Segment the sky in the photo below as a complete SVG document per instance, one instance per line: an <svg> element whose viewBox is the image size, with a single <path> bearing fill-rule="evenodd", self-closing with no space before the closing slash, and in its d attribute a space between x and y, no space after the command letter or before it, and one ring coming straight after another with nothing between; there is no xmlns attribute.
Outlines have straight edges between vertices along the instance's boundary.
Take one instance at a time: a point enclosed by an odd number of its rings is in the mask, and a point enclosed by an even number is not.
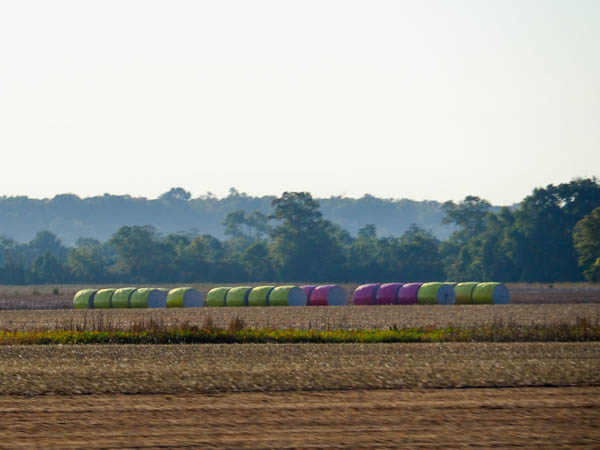
<svg viewBox="0 0 600 450"><path fill-rule="evenodd" d="M376 195L382 197L456 201L474 194L501 206L518 202L535 188L600 174L600 1L373 0L177 1L44 1L0 1L0 148L1 160L0 195L44 198L67 192L86 197L111 193L153 198L177 185L189 190L195 198L209 191L221 198L232 187L252 195L277 195L285 191L309 190L315 197Z"/></svg>

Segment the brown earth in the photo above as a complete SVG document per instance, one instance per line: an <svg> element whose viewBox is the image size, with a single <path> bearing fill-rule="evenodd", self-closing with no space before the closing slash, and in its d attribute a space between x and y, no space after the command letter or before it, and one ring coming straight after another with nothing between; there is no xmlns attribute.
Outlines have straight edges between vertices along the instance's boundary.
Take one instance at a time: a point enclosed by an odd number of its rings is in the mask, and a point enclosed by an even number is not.
<svg viewBox="0 0 600 450"><path fill-rule="evenodd" d="M374 306L318 307L281 307L165 309L145 310L138 309L88 310L18 310L0 311L0 331L29 331L66 329L129 330L134 324L137 328L152 329L157 323L163 327L183 325L205 325L208 321L221 328L226 328L234 319L239 318L249 327L262 328L339 329L352 329L373 328L382 329L414 327L444 327L451 326L474 327L502 323L506 325L543 325L548 327L574 323L578 320L585 319L594 324L600 323L600 303L594 304L573 304L503 305L455 305L449 306L427 305L400 306L394 305Z"/></svg>
<svg viewBox="0 0 600 450"><path fill-rule="evenodd" d="M40 286L0 286L0 310L15 309L71 309L73 296L78 290L86 288L121 287L126 285L108 285L104 286L94 285L42 285ZM508 283L507 285L510 291L512 304L551 304L600 303L600 285L587 283L562 283L550 284L528 283ZM209 283L193 283L187 284L196 288L205 296L208 291L218 285ZM353 292L358 284L342 284L346 292L347 298L351 302ZM244 284L252 286L278 283L267 282ZM184 285L163 285L163 287L174 287Z"/></svg>
<svg viewBox="0 0 600 450"><path fill-rule="evenodd" d="M490 448L569 448L578 447L599 448L600 441L600 387L568 387L561 388L386 390L264 393L227 393L215 396L203 394L173 395L111 395L18 397L0 396L0 448L306 448Z"/></svg>

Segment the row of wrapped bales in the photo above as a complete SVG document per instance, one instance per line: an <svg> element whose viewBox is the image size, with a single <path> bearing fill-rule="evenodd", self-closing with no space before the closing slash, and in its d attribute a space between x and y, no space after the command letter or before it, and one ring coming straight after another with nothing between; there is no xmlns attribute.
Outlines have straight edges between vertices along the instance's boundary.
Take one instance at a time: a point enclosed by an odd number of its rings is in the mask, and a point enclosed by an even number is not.
<svg viewBox="0 0 600 450"><path fill-rule="evenodd" d="M392 283L380 284L376 283L360 285L354 292L353 301L354 305L376 305L387 304L414 305L418 304L427 305L480 304L507 304L509 300L509 291L502 283L488 282L484 283L472 282L463 283L445 282L429 282L427 283Z"/></svg>
<svg viewBox="0 0 600 450"><path fill-rule="evenodd" d="M217 287L207 292L206 305L211 307L279 306L314 306L343 305L347 303L344 290L336 285L312 286L288 286L264 286L250 287L246 286L236 287Z"/></svg>
<svg viewBox="0 0 600 450"><path fill-rule="evenodd" d="M73 300L73 305L75 309L114 309L137 308L157 308L200 307L204 306L204 302L201 293L195 289L190 287L185 287L175 288L170 290L161 288L145 288L125 287L127 288L114 289L110 288L97 290L93 289L85 289L76 293Z"/></svg>

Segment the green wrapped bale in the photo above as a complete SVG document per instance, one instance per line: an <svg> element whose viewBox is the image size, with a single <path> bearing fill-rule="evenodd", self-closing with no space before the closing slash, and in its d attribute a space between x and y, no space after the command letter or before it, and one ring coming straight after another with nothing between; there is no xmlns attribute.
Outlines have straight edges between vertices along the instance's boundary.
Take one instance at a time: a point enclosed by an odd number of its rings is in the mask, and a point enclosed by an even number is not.
<svg viewBox="0 0 600 450"><path fill-rule="evenodd" d="M116 289L110 288L105 289L98 290L93 300L93 305L94 309L107 309L112 308L112 297Z"/></svg>
<svg viewBox="0 0 600 450"><path fill-rule="evenodd" d="M260 286L258 287L254 287L250 292L248 298L248 306L269 306L269 297L271 293L275 286Z"/></svg>
<svg viewBox="0 0 600 450"><path fill-rule="evenodd" d="M455 297L456 295L456 300L455 304L462 305L473 304L472 294L474 289L479 283L477 282L462 282L464 283L459 283L454 287Z"/></svg>
<svg viewBox="0 0 600 450"><path fill-rule="evenodd" d="M307 300L305 290L295 286L279 286L272 290L269 297L269 306L306 306Z"/></svg>
<svg viewBox="0 0 600 450"><path fill-rule="evenodd" d="M212 289L207 293L206 302L206 306L211 307L222 307L226 306L226 298L228 291L232 288L228 287L217 287Z"/></svg>
<svg viewBox="0 0 600 450"><path fill-rule="evenodd" d="M140 288L133 292L130 299L130 308L166 308L166 294L163 289L151 288Z"/></svg>
<svg viewBox="0 0 600 450"><path fill-rule="evenodd" d="M250 292L252 288L247 286L242 286L240 287L234 287L230 289L227 293L226 298L226 306L231 307L243 307L248 306L248 299Z"/></svg>
<svg viewBox="0 0 600 450"><path fill-rule="evenodd" d="M94 305L93 301L94 297L97 292L97 289L85 289L77 292L73 299L73 305L74 309L93 309Z"/></svg>
<svg viewBox="0 0 600 450"><path fill-rule="evenodd" d="M201 292L191 287L180 287L170 290L167 296L166 303L166 308L189 308L202 307L204 303Z"/></svg>
<svg viewBox="0 0 600 450"><path fill-rule="evenodd" d="M474 288L472 296L474 304L494 304L499 305L508 304L510 300L510 297L508 289L505 285L495 282L487 282L485 283L480 283Z"/></svg>
<svg viewBox="0 0 600 450"><path fill-rule="evenodd" d="M116 290L113 295L111 300L112 308L118 308L122 309L130 307L130 303L131 295L135 292L137 288L133 287L128 287L122 288Z"/></svg>
<svg viewBox="0 0 600 450"><path fill-rule="evenodd" d="M417 303L424 305L428 304L437 305L451 305L455 303L455 296L453 288L448 284L440 282L432 282L428 283L424 283L419 289L417 297Z"/></svg>

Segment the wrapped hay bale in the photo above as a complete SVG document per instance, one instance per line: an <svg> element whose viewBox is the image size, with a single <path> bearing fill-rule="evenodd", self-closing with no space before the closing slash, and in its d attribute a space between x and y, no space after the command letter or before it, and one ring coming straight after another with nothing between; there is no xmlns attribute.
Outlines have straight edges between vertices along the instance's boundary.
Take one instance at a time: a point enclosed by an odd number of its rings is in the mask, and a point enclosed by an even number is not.
<svg viewBox="0 0 600 450"><path fill-rule="evenodd" d="M74 309L93 309L94 305L93 301L95 295L97 291L96 289L85 289L77 292L73 299L73 305Z"/></svg>
<svg viewBox="0 0 600 450"><path fill-rule="evenodd" d="M314 306L339 306L346 305L346 295L344 289L337 285L319 285L312 291L309 305Z"/></svg>
<svg viewBox="0 0 600 450"><path fill-rule="evenodd" d="M125 288L121 288L116 290L113 295L111 302L112 304L112 308L130 308L130 301L131 295L135 292L137 288L133 287L127 287Z"/></svg>
<svg viewBox="0 0 600 450"><path fill-rule="evenodd" d="M455 294L451 285L440 282L430 282L428 283L424 283L420 288L417 296L418 304L447 305L452 305L455 301Z"/></svg>
<svg viewBox="0 0 600 450"><path fill-rule="evenodd" d="M133 292L130 299L130 308L166 308L166 303L167 293L164 292L164 289L156 288L140 288Z"/></svg>
<svg viewBox="0 0 600 450"><path fill-rule="evenodd" d="M380 287L380 283L374 283L372 284L365 284L357 287L353 294L353 305L376 305L376 296L377 292Z"/></svg>
<svg viewBox="0 0 600 450"><path fill-rule="evenodd" d="M202 294L194 288L188 287L181 287L170 290L166 299L166 308L179 308L202 307L204 304Z"/></svg>
<svg viewBox="0 0 600 450"><path fill-rule="evenodd" d="M398 291L397 296L397 303L401 305L414 305L418 303L418 292L423 283L407 283L402 286Z"/></svg>
<svg viewBox="0 0 600 450"><path fill-rule="evenodd" d="M248 306L248 299L250 292L252 288L250 287L245 286L241 287L234 287L229 290L226 295L226 306L231 307L243 307Z"/></svg>
<svg viewBox="0 0 600 450"><path fill-rule="evenodd" d="M380 305L393 304L398 304L397 295L399 290L403 285L403 283L386 283L381 285L377 291L376 296L376 304Z"/></svg>
<svg viewBox="0 0 600 450"><path fill-rule="evenodd" d="M255 287L250 291L248 298L248 306L269 306L269 297L275 286L261 286Z"/></svg>
<svg viewBox="0 0 600 450"><path fill-rule="evenodd" d="M97 291L94 297L93 301L94 305L94 309L107 309L112 308L112 297L116 289L111 288L102 289Z"/></svg>
<svg viewBox="0 0 600 450"><path fill-rule="evenodd" d="M303 285L305 286L300 286L300 289L304 290L304 291L306 295L307 303L305 304L309 305L310 303L310 299L312 292L315 288L317 286L313 285Z"/></svg>
<svg viewBox="0 0 600 450"><path fill-rule="evenodd" d="M307 298L304 290L295 286L280 286L275 288L270 292L269 301L270 306L306 306L307 302Z"/></svg>
<svg viewBox="0 0 600 450"><path fill-rule="evenodd" d="M212 289L207 293L206 302L206 306L211 307L222 307L226 306L226 298L227 294L231 287L217 287Z"/></svg>
<svg viewBox="0 0 600 450"><path fill-rule="evenodd" d="M474 289L479 283L477 282L463 282L455 285L454 290L456 298L455 304L460 305L473 304L472 294Z"/></svg>
<svg viewBox="0 0 600 450"><path fill-rule="evenodd" d="M510 295L507 287L501 283L493 282L479 283L474 289L472 294L473 304L495 304L499 305L508 304L510 300Z"/></svg>

